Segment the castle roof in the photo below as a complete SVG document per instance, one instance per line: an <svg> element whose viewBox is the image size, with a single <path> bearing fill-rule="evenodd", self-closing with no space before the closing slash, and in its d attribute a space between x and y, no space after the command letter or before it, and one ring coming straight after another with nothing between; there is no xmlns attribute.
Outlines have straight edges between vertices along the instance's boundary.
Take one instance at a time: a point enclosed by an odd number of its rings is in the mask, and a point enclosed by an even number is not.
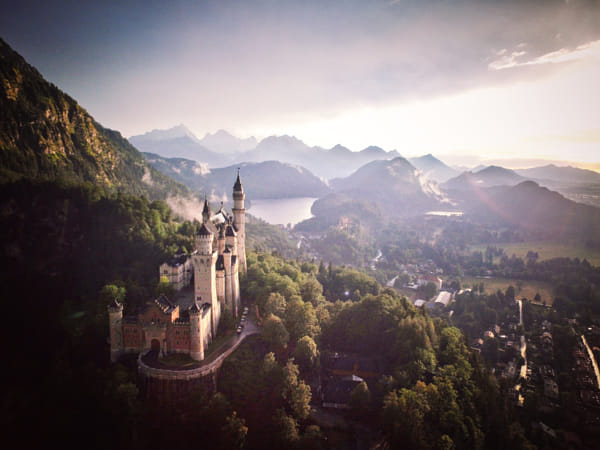
<svg viewBox="0 0 600 450"><path fill-rule="evenodd" d="M173 256L170 260L166 262L166 264L172 267L176 267L180 265L185 263L187 261L188 257L185 253L178 253Z"/></svg>
<svg viewBox="0 0 600 450"><path fill-rule="evenodd" d="M236 236L236 232L234 230L232 225L230 224L226 226L226 230L225 232L226 236L230 237L234 237Z"/></svg>
<svg viewBox="0 0 600 450"><path fill-rule="evenodd" d="M164 313L169 313L173 311L175 309L176 305L169 301L167 297L164 295L162 295L153 301Z"/></svg>
<svg viewBox="0 0 600 450"><path fill-rule="evenodd" d="M238 167L238 172L237 177L235 183L233 187L233 191L236 192L243 192L243 189L240 177L240 170Z"/></svg>
<svg viewBox="0 0 600 450"><path fill-rule="evenodd" d="M196 313L200 312L200 308L197 301L194 301L192 305L188 308L189 312Z"/></svg>
<svg viewBox="0 0 600 450"><path fill-rule="evenodd" d="M207 227L205 223L202 223L201 227L200 228L197 232L196 234L200 236L208 236L213 235L212 231Z"/></svg>
<svg viewBox="0 0 600 450"><path fill-rule="evenodd" d="M210 217L211 213L211 211L209 203L206 197L205 197L203 209L202 214L204 218L205 214L207 217Z"/></svg>
<svg viewBox="0 0 600 450"><path fill-rule="evenodd" d="M228 214L225 210L223 204L223 202L221 202L221 206L219 210L211 217L211 221L216 224L221 224L227 222L230 218Z"/></svg>

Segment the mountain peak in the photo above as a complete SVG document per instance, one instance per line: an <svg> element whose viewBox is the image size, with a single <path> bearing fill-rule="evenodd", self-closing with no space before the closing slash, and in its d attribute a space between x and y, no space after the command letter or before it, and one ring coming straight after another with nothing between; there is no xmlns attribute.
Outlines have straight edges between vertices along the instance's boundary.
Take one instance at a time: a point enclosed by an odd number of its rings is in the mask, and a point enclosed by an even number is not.
<svg viewBox="0 0 600 450"><path fill-rule="evenodd" d="M209 138L215 137L216 138L236 138L232 134L227 131L223 129L220 129L213 133L207 132L203 139L203 140Z"/></svg>
<svg viewBox="0 0 600 450"><path fill-rule="evenodd" d="M351 152L352 151L340 144L338 144L329 150L329 152L341 154L347 154Z"/></svg>
<svg viewBox="0 0 600 450"><path fill-rule="evenodd" d="M364 149L360 151L360 153L369 154L378 154L387 153L383 149L377 146L369 146Z"/></svg>
<svg viewBox="0 0 600 450"><path fill-rule="evenodd" d="M163 141L186 137L195 142L199 142L199 140L184 124L180 124L167 129L154 129L141 135L136 135L129 138L130 141L138 141L136 142L144 141L148 142L153 141Z"/></svg>

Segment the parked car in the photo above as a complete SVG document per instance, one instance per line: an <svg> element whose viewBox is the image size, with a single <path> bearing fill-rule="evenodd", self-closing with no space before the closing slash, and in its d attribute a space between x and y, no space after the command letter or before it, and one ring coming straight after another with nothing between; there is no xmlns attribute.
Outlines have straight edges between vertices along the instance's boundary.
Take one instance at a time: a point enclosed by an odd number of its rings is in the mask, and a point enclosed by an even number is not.
<svg viewBox="0 0 600 450"><path fill-rule="evenodd" d="M239 334L242 332L242 327L240 326L238 326L236 331L238 335Z"/></svg>

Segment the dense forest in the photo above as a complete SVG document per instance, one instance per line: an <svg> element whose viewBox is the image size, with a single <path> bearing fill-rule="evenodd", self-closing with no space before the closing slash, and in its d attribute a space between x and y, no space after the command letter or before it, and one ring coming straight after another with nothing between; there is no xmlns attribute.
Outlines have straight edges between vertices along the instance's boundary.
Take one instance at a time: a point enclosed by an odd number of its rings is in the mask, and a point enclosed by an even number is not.
<svg viewBox="0 0 600 450"><path fill-rule="evenodd" d="M510 439L524 439L521 433L507 428L512 421L495 380L468 351L462 333L438 319L432 320L389 289L383 289L374 279L352 268L285 260L267 253L249 253L248 275L242 280L243 300L257 304L264 322L261 336L249 340L223 366L218 395L209 397L200 392L191 399L193 417L181 424L171 415L143 403L135 383L135 362L129 359L110 366L108 357L106 303L102 288L108 283L124 288L126 307L135 309L154 296L157 285L156 266L176 250L190 251L196 223L176 220L166 203L118 193L108 193L94 186L22 181L2 186L1 224L4 235L2 257L8 263L1 277L15 318L13 332L22 337L22 345L8 347L7 367L12 388L2 407L10 428L22 431L24 441L57 438L65 442L78 442L92 434L98 447L117 444L144 447L161 442L173 434L180 436L172 442L183 448L207 439L229 449L244 442L249 448L262 448L275 430L282 446L328 447L324 435L309 417L312 388L318 369L332 352L352 352L378 358L384 377L373 386L363 386L363 400L355 402L355 415L369 415L368 425L388 443L411 442L414 448L437 448L443 443L461 448L481 445L502 447ZM36 435L26 435L23 423L37 428ZM165 426L165 436L156 429L157 421Z"/></svg>

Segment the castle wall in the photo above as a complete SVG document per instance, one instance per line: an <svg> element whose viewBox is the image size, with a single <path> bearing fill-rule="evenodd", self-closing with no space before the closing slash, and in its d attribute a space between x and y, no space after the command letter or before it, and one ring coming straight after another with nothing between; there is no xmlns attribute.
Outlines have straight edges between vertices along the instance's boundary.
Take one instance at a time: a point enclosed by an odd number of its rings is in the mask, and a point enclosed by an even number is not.
<svg viewBox="0 0 600 450"><path fill-rule="evenodd" d="M180 323L176 323L167 328L167 351L170 353L189 353L191 344L190 335L190 328L189 323L185 322Z"/></svg>
<svg viewBox="0 0 600 450"><path fill-rule="evenodd" d="M123 347L126 352L138 351L143 348L143 329L136 323L131 324L123 324Z"/></svg>
<svg viewBox="0 0 600 450"><path fill-rule="evenodd" d="M138 362L138 384L142 397L154 402L162 407L180 407L185 405L190 399L191 395L201 390L210 393L216 392L217 386L217 376L220 366L207 368L205 367L192 370L181 371L158 369L152 368L144 364L139 357Z"/></svg>
<svg viewBox="0 0 600 450"><path fill-rule="evenodd" d="M213 333L212 328L212 308L208 308L204 310L201 318L203 334L202 338L204 343L204 349L206 349L208 345L212 342Z"/></svg>

